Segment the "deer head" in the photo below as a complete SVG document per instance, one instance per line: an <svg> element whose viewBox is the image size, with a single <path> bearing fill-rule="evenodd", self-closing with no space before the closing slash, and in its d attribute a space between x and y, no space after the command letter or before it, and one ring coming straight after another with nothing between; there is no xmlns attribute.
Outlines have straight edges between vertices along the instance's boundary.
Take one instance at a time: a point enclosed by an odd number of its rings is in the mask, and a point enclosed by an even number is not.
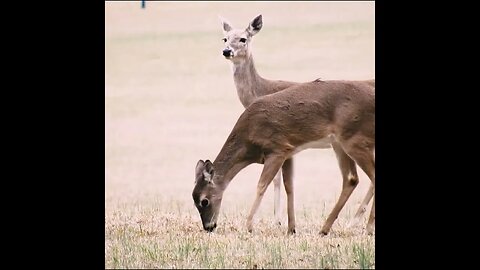
<svg viewBox="0 0 480 270"><path fill-rule="evenodd" d="M195 205L200 215L204 229L210 232L216 228L216 223L221 204L222 198L223 190L217 186L213 180L214 176L214 170L213 165L210 160L202 161L204 160L199 160L196 166L195 173L195 186L192 195Z"/></svg>
<svg viewBox="0 0 480 270"><path fill-rule="evenodd" d="M259 32L263 24L262 19L262 15L259 15L253 19L247 27L247 28L243 30L239 29L234 29L229 22L225 19L221 17L220 18L224 35L223 42L224 40L225 45L222 53L225 58L231 60L231 61L240 60L250 55L250 46L253 36Z"/></svg>

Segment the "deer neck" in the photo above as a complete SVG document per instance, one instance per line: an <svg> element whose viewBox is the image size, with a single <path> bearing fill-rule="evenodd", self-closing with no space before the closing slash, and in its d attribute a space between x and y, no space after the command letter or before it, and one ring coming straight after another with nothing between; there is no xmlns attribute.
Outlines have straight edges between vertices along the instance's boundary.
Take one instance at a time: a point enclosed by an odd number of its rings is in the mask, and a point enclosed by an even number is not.
<svg viewBox="0 0 480 270"><path fill-rule="evenodd" d="M213 166L215 170L215 174L213 180L216 185L219 185L222 192L225 190L228 185L238 172L248 165L252 163L245 159L245 155L246 151L243 141L239 140L237 136L233 132L228 138L217 157L213 162Z"/></svg>
<svg viewBox="0 0 480 270"><path fill-rule="evenodd" d="M232 61L232 67L235 85L237 89L237 93L241 102L245 108L249 106L256 98L262 95L262 94L258 92L261 88L265 80L260 76L256 70L251 52L247 57L239 59Z"/></svg>

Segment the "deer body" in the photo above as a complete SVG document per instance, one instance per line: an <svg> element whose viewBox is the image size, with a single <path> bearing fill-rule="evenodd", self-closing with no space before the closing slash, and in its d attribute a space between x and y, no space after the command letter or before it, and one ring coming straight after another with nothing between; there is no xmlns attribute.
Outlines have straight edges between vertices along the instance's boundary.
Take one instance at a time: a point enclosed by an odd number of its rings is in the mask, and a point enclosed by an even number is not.
<svg viewBox="0 0 480 270"><path fill-rule="evenodd" d="M281 167L287 196L288 232L295 233L294 201L291 157L304 149L317 146L319 142L331 144L336 153L340 163L358 164L367 174L374 184L374 172L375 168L373 154L375 146L375 91L366 82L354 81L317 81L295 85L285 90L259 98L250 105L239 118L221 150L214 162L200 160L197 164L195 186L192 196L202 219L204 229L211 231L215 228L223 194L229 183L238 172L250 164L255 163L265 164L257 188L257 195L247 220L247 227L250 232L253 228L253 217L258 208L266 189ZM340 211L358 182L358 178L346 177L344 181L342 192L338 201L321 230L321 234L327 234ZM374 203L367 229L370 234L373 230Z"/></svg>
<svg viewBox="0 0 480 270"><path fill-rule="evenodd" d="M269 80L264 78L259 75L255 67L251 49L251 45L252 37L261 30L263 25L262 16L260 15L253 19L245 30L239 29L234 29L227 20L221 18L224 35L225 49L222 51L225 58L231 61L234 81L237 91L238 96L243 106L246 108L254 101L260 97L278 92L300 83L296 82L277 80ZM281 201L280 196L281 172L279 171L274 179L274 212L276 223L281 224L280 207ZM358 223L366 208L373 194L373 185L370 189L355 216L353 224ZM358 179L355 164L344 164L350 167L343 177L351 176ZM317 148L324 149L333 147L328 140L323 140L312 147ZM370 80L365 82L374 88L375 86L375 80ZM310 148L311 144L304 146ZM288 167L293 169L290 163Z"/></svg>

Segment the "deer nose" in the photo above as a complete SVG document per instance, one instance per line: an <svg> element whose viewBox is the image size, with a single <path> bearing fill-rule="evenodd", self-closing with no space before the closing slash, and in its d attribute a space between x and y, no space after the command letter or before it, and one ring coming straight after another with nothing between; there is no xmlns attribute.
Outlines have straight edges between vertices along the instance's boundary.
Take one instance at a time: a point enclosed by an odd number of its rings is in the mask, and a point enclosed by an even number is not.
<svg viewBox="0 0 480 270"><path fill-rule="evenodd" d="M204 225L204 230L209 231L207 232L212 232L217 226L217 224L215 223L212 224Z"/></svg>
<svg viewBox="0 0 480 270"><path fill-rule="evenodd" d="M228 49L224 49L223 52L223 56L227 57L230 56L231 56L231 54L232 50Z"/></svg>

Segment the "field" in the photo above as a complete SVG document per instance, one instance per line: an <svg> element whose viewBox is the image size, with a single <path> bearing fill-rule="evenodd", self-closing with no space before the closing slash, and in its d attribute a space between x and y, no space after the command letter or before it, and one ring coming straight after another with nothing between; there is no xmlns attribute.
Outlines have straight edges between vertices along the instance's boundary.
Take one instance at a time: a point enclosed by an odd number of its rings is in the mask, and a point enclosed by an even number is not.
<svg viewBox="0 0 480 270"><path fill-rule="evenodd" d="M194 168L199 159L214 160L243 109L236 92L230 64L221 54L223 47L221 26L217 15L225 17L236 27L245 27L258 14L263 14L263 28L253 39L253 54L258 72L265 78L307 82L316 78L353 80L375 78L375 9L374 2L147 2L144 10L138 2L106 2L105 7L105 227L105 268L375 268L375 238L366 234L365 227L368 211L361 226L354 228L346 227L370 185L368 177L359 169L360 182L326 238L318 236L320 229L340 194L342 180L333 150L306 150L296 155L294 164L295 198L297 235L286 236L286 195L282 189L283 223L279 226L273 223L273 184L268 189L255 220L255 231L251 234L246 231L246 217L253 202L262 165L252 164L237 175L225 192L217 228L213 234L204 232L191 196L194 182Z"/></svg>

